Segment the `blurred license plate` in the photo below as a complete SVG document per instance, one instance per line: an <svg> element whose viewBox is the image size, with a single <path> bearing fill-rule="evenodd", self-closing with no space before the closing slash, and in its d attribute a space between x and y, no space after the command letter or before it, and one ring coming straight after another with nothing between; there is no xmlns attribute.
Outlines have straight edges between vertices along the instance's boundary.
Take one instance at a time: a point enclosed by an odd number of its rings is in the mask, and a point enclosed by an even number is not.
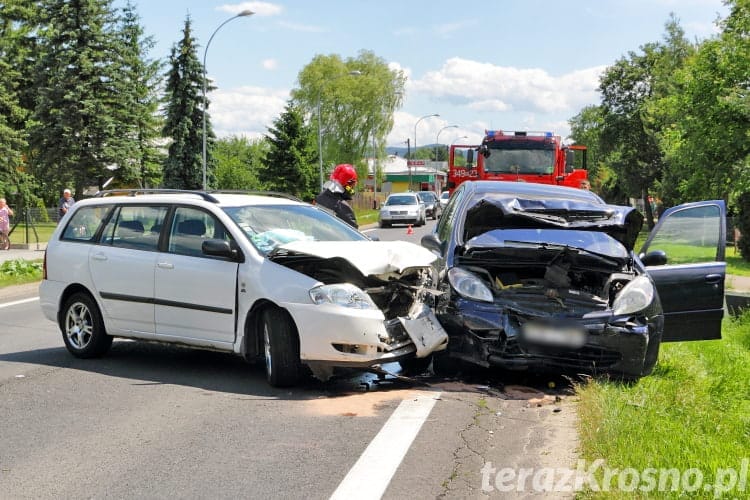
<svg viewBox="0 0 750 500"><path fill-rule="evenodd" d="M557 326L535 323L526 323L523 327L522 333L525 340L539 344L578 348L583 346L586 342L586 333L582 328L574 326Z"/></svg>

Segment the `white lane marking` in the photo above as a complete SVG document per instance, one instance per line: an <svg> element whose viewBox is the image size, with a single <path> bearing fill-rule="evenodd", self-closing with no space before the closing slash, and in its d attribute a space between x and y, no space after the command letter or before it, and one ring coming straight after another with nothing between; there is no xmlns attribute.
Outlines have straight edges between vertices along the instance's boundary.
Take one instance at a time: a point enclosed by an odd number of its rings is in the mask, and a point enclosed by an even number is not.
<svg viewBox="0 0 750 500"><path fill-rule="evenodd" d="M330 500L367 499L381 499L392 478L439 397L441 392L418 393L417 398L402 401L385 424L366 449L332 495Z"/></svg>
<svg viewBox="0 0 750 500"><path fill-rule="evenodd" d="M366 233L378 230L376 228L372 228L370 229L365 229L359 232L363 233Z"/></svg>
<svg viewBox="0 0 750 500"><path fill-rule="evenodd" d="M31 302L40 300L39 299L39 297L32 297L34 298L29 298L21 300L10 302L4 303L0 303L0 309L13 306Z"/></svg>

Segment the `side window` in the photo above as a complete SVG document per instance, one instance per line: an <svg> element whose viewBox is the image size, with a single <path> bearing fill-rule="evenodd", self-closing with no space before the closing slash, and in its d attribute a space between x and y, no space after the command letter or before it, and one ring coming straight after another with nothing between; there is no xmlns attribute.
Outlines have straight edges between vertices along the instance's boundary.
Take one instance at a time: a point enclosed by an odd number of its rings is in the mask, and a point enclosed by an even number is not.
<svg viewBox="0 0 750 500"><path fill-rule="evenodd" d="M449 239L451 230L455 224L456 211L457 207L466 190L459 187L458 191L451 197L444 211L436 229L438 238L442 242Z"/></svg>
<svg viewBox="0 0 750 500"><path fill-rule="evenodd" d="M92 206L80 208L75 212L69 221L62 235L61 239L71 241L92 242L99 228L106 219L108 214L112 208L112 205L98 206Z"/></svg>
<svg viewBox="0 0 750 500"><path fill-rule="evenodd" d="M122 205L110 220L106 227L102 237L102 243L121 248L126 248L149 251L158 251L159 234L167 212L167 206Z"/></svg>
<svg viewBox="0 0 750 500"><path fill-rule="evenodd" d="M198 209L187 207L176 207L169 240L168 251L176 254L192 256L204 256L202 252L202 243L207 239L232 239L224 227L213 215Z"/></svg>
<svg viewBox="0 0 750 500"><path fill-rule="evenodd" d="M663 220L645 250L650 251L660 250L666 253L669 264L684 264L717 261L719 248L723 243L721 236L721 211L718 205L702 205L704 206L691 207L676 211Z"/></svg>

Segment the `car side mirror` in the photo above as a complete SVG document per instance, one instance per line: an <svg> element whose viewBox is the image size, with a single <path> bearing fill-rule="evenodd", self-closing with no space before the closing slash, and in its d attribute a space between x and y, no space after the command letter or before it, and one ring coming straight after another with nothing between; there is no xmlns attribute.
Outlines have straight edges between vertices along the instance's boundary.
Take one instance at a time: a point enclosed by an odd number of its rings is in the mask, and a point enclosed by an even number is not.
<svg viewBox="0 0 750 500"><path fill-rule="evenodd" d="M208 239L202 242L201 249L204 255L227 258L228 260L240 261L240 255L239 250L228 241L221 239Z"/></svg>
<svg viewBox="0 0 750 500"><path fill-rule="evenodd" d="M638 255L645 266L658 266L667 264L668 259L666 253L662 250L656 250L643 254Z"/></svg>
<svg viewBox="0 0 750 500"><path fill-rule="evenodd" d="M367 234L369 235L365 235L372 241L380 241L380 239L378 235L374 234Z"/></svg>
<svg viewBox="0 0 750 500"><path fill-rule="evenodd" d="M427 249L441 256L443 249L442 244L435 233L430 233L422 237L421 241L421 245Z"/></svg>

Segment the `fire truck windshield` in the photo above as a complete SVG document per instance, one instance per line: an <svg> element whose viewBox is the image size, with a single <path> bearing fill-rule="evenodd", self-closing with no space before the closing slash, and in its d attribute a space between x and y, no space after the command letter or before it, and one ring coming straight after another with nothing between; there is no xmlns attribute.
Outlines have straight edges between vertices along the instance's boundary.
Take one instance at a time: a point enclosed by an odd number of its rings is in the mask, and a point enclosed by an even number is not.
<svg viewBox="0 0 750 500"><path fill-rule="evenodd" d="M554 150L550 149L499 149L491 148L489 156L484 159L484 172L490 173L535 174L552 174L554 167Z"/></svg>

